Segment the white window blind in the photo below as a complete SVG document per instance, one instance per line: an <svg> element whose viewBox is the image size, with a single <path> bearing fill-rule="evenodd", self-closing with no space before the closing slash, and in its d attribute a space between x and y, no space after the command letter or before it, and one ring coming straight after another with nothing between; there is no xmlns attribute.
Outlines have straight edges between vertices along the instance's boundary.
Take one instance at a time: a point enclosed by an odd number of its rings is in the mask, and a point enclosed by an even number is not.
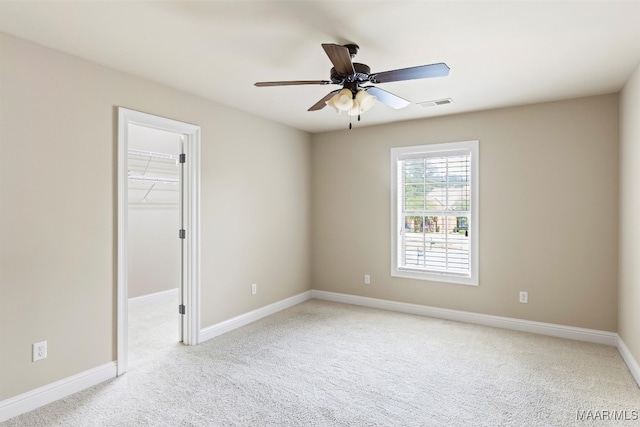
<svg viewBox="0 0 640 427"><path fill-rule="evenodd" d="M392 275L404 277L446 281L477 285L477 141L459 143L439 144L392 149L392 203L394 207L393 222Z"/></svg>

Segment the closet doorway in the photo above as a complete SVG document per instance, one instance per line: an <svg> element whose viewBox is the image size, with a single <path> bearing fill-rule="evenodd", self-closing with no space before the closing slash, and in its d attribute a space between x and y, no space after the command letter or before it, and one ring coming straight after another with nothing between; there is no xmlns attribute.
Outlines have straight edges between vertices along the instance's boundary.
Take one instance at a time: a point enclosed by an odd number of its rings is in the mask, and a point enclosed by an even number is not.
<svg viewBox="0 0 640 427"><path fill-rule="evenodd" d="M129 338L128 313L130 301L135 302L160 300L167 297L175 299L176 327L176 340L188 345L199 344L200 238L200 175L199 171L200 131L198 126L122 108L118 108L118 214L117 359L118 375L125 373L127 368Z"/></svg>

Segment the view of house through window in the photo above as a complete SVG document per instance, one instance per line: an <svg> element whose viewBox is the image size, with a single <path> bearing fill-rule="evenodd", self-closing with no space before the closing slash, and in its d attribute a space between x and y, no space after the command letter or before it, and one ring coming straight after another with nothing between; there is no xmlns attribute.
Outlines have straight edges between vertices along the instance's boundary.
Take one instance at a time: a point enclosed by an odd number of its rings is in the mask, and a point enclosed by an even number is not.
<svg viewBox="0 0 640 427"><path fill-rule="evenodd" d="M394 263L392 274L396 276L477 284L476 270L477 246L475 218L477 210L474 192L477 187L477 141L461 143L438 144L392 149L392 187L396 211L393 220L394 237L393 241Z"/></svg>

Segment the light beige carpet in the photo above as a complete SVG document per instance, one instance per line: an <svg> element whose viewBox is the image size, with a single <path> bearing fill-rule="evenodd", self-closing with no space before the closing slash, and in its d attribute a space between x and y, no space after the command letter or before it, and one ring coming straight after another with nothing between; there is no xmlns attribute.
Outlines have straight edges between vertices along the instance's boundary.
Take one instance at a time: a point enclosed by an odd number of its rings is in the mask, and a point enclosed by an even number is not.
<svg viewBox="0 0 640 427"><path fill-rule="evenodd" d="M148 305L131 310L131 370L125 375L6 422L6 426L575 426L640 425L632 416L640 411L640 391L616 349L612 347L315 300L311 300L192 348L176 344L177 319L173 313L160 322ZM174 313L175 302L164 307Z"/></svg>

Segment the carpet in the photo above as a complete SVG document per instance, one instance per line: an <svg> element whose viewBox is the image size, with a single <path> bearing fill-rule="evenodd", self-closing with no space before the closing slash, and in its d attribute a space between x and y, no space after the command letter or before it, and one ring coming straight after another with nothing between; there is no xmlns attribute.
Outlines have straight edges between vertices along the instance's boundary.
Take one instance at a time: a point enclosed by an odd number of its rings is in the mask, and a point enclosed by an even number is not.
<svg viewBox="0 0 640 427"><path fill-rule="evenodd" d="M130 368L129 373L1 424L5 426L575 426L639 425L640 391L615 347L316 300L310 300L194 347L177 344L177 319L174 302L155 308L144 306L130 309Z"/></svg>

